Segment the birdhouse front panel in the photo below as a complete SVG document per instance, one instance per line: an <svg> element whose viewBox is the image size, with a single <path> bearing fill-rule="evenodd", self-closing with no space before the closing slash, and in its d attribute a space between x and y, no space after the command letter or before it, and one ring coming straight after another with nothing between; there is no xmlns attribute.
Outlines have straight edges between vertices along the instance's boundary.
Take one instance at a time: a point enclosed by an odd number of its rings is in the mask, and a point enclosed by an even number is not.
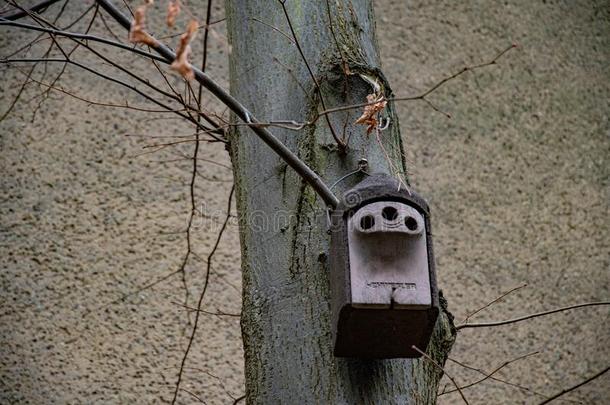
<svg viewBox="0 0 610 405"><path fill-rule="evenodd" d="M427 308L431 306L431 295L425 225L423 216L414 208L404 203L389 201L381 201L365 205L353 214L348 222L348 236L351 290L353 307L370 308L374 307L385 308Z"/></svg>

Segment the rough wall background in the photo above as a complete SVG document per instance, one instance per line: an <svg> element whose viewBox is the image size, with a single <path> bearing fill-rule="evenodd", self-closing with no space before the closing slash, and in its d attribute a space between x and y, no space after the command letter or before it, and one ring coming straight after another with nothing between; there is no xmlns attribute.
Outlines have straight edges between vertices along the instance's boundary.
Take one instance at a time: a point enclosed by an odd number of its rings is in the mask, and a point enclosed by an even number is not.
<svg viewBox="0 0 610 405"><path fill-rule="evenodd" d="M520 44L495 67L464 75L430 96L433 102L453 117L449 119L418 102L401 103L399 109L414 186L430 199L433 215L440 284L458 321L512 287L529 284L475 319L495 320L579 302L608 299L610 246L608 240L610 127L608 122L610 87L610 16L607 2L508 1L504 2L383 1L376 2L378 36L386 73L398 95L416 94L447 74L487 60L512 42ZM183 231L189 214L188 187L192 144L142 155L152 136L189 134L189 128L177 120L151 119L149 114L87 105L56 92L33 115L39 90L30 85L11 115L0 123L0 287L0 403L153 403L169 400L189 328L185 309L179 305L185 296L179 276L117 304L104 305L178 268L185 250ZM503 368L496 376L547 396L607 366L609 359L608 310L594 307L489 330L463 330L450 357L488 371L513 358L536 350L541 353ZM227 403L242 393L243 378L239 324L236 317L205 316L189 361L184 388L211 404ZM225 167L202 160L197 198L206 217L196 224L195 249L198 256L186 269L192 298L202 288L206 257L211 248L226 205L232 175ZM240 283L237 227L234 220L215 258L206 309L237 313L240 307ZM142 100L71 68L61 84L82 97L95 100L127 99L136 106ZM472 403L538 403L542 396L490 380L464 391ZM226 84L226 45L221 22L212 37L210 73ZM584 403L603 403L610 394L610 378L604 377L566 397ZM6 110L24 77L18 71L2 69L0 113ZM3 28L0 45L5 56L29 35ZM202 158L228 165L227 155L219 144L202 147ZM450 362L447 370L463 384L481 377ZM198 402L189 392L181 392L180 403ZM88 7L88 2L73 4L72 16ZM457 403L458 396L442 395L442 403Z"/></svg>
<svg viewBox="0 0 610 405"><path fill-rule="evenodd" d="M474 320L498 320L580 302L608 299L609 281L609 156L610 148L609 103L610 9L607 2L515 1L492 2L399 2L378 3L378 26L384 69L399 94L417 93L448 73L459 71L462 67L487 61L513 41L520 46L498 62L499 66L464 75L429 99L454 117L448 120L422 103L402 104L399 111L408 155L413 164L415 187L429 197L434 217L440 283L458 320L522 282L529 285L481 314ZM503 368L496 376L550 395L608 366L609 358L608 309L580 310L493 329L463 330L450 357L489 371L516 357L536 350L541 353ZM488 381L465 392L476 403L538 403L542 398L500 383ZM610 376L606 376L565 398L591 404L606 403L610 395ZM481 376L450 362L448 371L462 382L478 380ZM460 397L455 394L444 396L442 403L459 403Z"/></svg>

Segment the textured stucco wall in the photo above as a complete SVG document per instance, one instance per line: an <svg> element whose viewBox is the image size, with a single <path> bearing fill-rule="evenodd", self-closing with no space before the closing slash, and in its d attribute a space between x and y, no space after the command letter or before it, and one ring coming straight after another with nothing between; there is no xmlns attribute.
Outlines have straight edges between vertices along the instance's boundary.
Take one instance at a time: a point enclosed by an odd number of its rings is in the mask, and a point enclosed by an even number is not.
<svg viewBox="0 0 610 405"><path fill-rule="evenodd" d="M529 284L476 319L494 320L579 302L609 298L608 186L610 67L610 16L607 2L521 1L498 2L376 1L377 27L384 68L398 96L417 93L448 73L484 61L512 42L520 44L495 67L462 76L431 96L433 102L453 116L450 120L419 102L401 103L399 111L415 188L430 198L440 283L458 320L515 285ZM190 128L176 120L154 119L145 113L90 106L61 94L53 93L33 116L39 90L30 85L13 112L0 126L0 403L154 403L169 399L190 324L181 305L184 295L179 276L115 305L103 305L178 267L186 248L182 232L189 213L188 188L191 161L178 159L192 152L192 144L142 155L149 136L189 134ZM464 330L450 357L488 371L517 356L536 350L540 354L506 367L497 376L548 395L606 367L609 359L608 308L580 310L492 330ZM210 404L226 403L243 392L241 347L238 318L205 316L188 364L184 387ZM203 283L206 256L213 244L230 187L231 173L225 167L202 160L197 206L214 219L198 221L194 236L196 257L187 268L192 304ZM206 309L240 312L239 238L233 220L215 259ZM71 68L61 85L83 97L95 100L128 99L135 105L142 100ZM489 380L464 392L472 403L536 403L543 397ZM212 39L210 72L226 85L226 51L221 23ZM607 376L568 396L583 403L602 403L609 393ZM2 69L0 112L5 112L23 77L18 71ZM3 56L17 47L26 36L3 28L0 42ZM201 157L228 165L227 155L220 145L203 145ZM478 380L479 376L449 362L448 371L462 383ZM190 393L182 392L180 403L198 402ZM442 403L456 403L460 399L452 394L443 396ZM70 11L73 16L86 7L85 1Z"/></svg>
<svg viewBox="0 0 610 405"><path fill-rule="evenodd" d="M378 3L378 28L385 70L398 94L413 94L466 65L487 61L499 51L514 42L520 45L494 67L462 76L429 98L453 117L449 120L422 103L403 103L399 111L415 187L431 199L440 283L458 320L520 283L528 283L528 287L502 301L475 319L497 320L574 303L608 299L610 282L609 204L610 144L609 108L610 72L610 10L607 2L538 1L460 2L397 1ZM608 366L609 356L608 308L578 310L492 330L463 330L450 357L490 371L508 360L535 350L540 354L508 366L496 375L546 394L555 393ZM496 382L487 382L464 392L475 403L538 403L542 398ZM603 403L610 395L610 377L606 376L566 398L591 403ZM478 380L481 376L450 363L447 369L463 383ZM442 403L459 403L460 397L451 393Z"/></svg>

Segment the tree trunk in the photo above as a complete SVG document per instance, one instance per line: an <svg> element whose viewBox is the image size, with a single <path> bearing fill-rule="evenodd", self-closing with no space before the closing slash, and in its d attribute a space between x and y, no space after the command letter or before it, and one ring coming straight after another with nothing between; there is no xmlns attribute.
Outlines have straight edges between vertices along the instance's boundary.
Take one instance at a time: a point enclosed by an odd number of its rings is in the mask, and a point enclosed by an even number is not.
<svg viewBox="0 0 610 405"><path fill-rule="evenodd" d="M326 207L301 178L245 126L236 126L231 135L231 155L233 160L240 225L243 279L242 330L245 354L246 392L248 403L327 403L338 404L373 403L421 404L434 403L441 372L425 359L366 360L335 358L332 351L329 298L329 236L327 232ZM388 97L391 90L381 71L375 36L375 26L372 2L364 0L287 1L286 6L300 45L322 89L321 97L295 45L280 2L228 0L226 6L231 53L230 58L231 92L261 121L285 120L312 121L322 109L322 98L327 108L364 102L373 89L363 75L378 82ZM384 112L392 118L388 129L380 133L382 148L375 133L367 135L365 126L353 124L362 112L362 108L330 115L330 120L338 136L349 138L348 150L344 154L337 145L324 118L298 132L275 127L271 131L330 184L358 167L359 158L367 158L370 173L407 174L397 118L390 103ZM455 337L449 314L442 310L427 353L443 365ZM342 181L333 189L339 194L363 179L358 173Z"/></svg>

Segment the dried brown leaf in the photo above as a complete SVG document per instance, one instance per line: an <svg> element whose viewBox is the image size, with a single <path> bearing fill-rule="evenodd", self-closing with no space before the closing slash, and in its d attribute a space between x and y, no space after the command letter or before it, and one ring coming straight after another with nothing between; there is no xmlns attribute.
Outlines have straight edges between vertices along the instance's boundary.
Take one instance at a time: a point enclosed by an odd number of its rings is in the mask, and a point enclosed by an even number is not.
<svg viewBox="0 0 610 405"><path fill-rule="evenodd" d="M192 80L194 77L193 69L188 60L191 51L190 42L193 40L198 29L198 22L192 19L188 24L186 32L181 35L180 39L180 43L176 53L176 58L170 66L170 68L176 71L188 80Z"/></svg>
<svg viewBox="0 0 610 405"><path fill-rule="evenodd" d="M131 24L131 28L129 34L129 41L133 43L138 43L145 44L151 46L155 46L157 45L155 41L145 30L145 19L147 7L151 5L154 2L151 0L146 0L144 4L136 8L134 14L134 18Z"/></svg>
<svg viewBox="0 0 610 405"><path fill-rule="evenodd" d="M168 4L167 12L167 16L166 20L168 27L173 27L175 23L176 19L176 18L180 12L180 1L178 0L170 0Z"/></svg>
<svg viewBox="0 0 610 405"><path fill-rule="evenodd" d="M379 112L383 110L387 104L387 102L382 95L378 96L374 94L368 94L367 97L367 101L369 104L364 107L364 113L354 122L357 124L367 125L367 135L369 134L377 127L378 123L376 116Z"/></svg>

